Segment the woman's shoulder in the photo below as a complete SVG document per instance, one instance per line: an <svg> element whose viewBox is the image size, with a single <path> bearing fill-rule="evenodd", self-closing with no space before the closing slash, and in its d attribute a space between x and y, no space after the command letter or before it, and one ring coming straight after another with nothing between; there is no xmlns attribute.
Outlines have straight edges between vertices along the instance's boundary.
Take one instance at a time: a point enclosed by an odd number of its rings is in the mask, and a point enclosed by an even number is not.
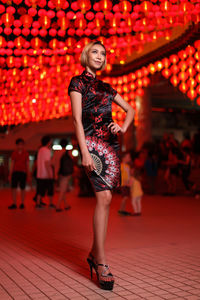
<svg viewBox="0 0 200 300"><path fill-rule="evenodd" d="M72 76L68 89L68 93L72 92L70 91L75 91L81 93L82 93L84 85L83 80L83 79L82 75L78 75L73 77Z"/></svg>
<svg viewBox="0 0 200 300"><path fill-rule="evenodd" d="M83 80L81 73L80 75L73 76L70 81L70 83L73 82L79 82Z"/></svg>

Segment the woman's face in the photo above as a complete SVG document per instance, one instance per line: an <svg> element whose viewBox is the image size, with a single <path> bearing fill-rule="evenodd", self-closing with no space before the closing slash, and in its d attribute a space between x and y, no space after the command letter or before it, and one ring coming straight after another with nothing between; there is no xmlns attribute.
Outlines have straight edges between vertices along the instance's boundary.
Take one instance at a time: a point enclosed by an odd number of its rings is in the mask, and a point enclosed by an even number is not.
<svg viewBox="0 0 200 300"><path fill-rule="evenodd" d="M96 44L92 46L88 53L88 67L95 70L100 70L105 61L106 57L106 52L103 46L99 45L100 44Z"/></svg>

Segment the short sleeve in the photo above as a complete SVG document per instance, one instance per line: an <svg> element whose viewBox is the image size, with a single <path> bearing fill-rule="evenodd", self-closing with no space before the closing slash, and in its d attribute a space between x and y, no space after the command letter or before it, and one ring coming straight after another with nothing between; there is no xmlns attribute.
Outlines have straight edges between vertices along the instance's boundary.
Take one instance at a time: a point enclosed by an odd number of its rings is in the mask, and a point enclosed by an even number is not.
<svg viewBox="0 0 200 300"><path fill-rule="evenodd" d="M117 95L117 91L110 86L110 90L113 97L113 98Z"/></svg>
<svg viewBox="0 0 200 300"><path fill-rule="evenodd" d="M11 157L12 160L15 160L16 156L16 152L14 151L13 150Z"/></svg>
<svg viewBox="0 0 200 300"><path fill-rule="evenodd" d="M68 90L68 92L69 96L71 91L75 91L81 93L82 95L83 89L83 83L80 77L76 76L77 77L72 77L72 78L69 85Z"/></svg>
<svg viewBox="0 0 200 300"><path fill-rule="evenodd" d="M29 161L29 154L26 150L25 154L26 152L26 160Z"/></svg>

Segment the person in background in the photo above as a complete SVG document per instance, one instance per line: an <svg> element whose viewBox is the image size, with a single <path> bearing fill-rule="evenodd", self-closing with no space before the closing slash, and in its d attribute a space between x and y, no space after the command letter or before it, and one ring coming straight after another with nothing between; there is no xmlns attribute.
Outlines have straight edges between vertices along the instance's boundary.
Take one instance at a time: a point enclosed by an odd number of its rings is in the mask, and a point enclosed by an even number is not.
<svg viewBox="0 0 200 300"><path fill-rule="evenodd" d="M41 208L42 206L41 199L45 196L46 192L49 197L49 207L54 208L55 206L53 203L54 186L53 169L51 159L51 140L50 136L44 136L41 141L42 146L40 148L38 152L37 159L37 195L36 208Z"/></svg>
<svg viewBox="0 0 200 300"><path fill-rule="evenodd" d="M130 168L131 158L130 153L127 152L122 155L121 170L121 189L122 199L119 211L117 212L121 215L129 215L130 213L125 210L126 204L127 201L130 196Z"/></svg>
<svg viewBox="0 0 200 300"><path fill-rule="evenodd" d="M165 174L165 179L167 184L168 190L168 191L166 195L174 196L176 193L177 183L177 179L179 175L179 151L177 147L174 147L172 146L169 151L168 160L166 163L167 167Z"/></svg>
<svg viewBox="0 0 200 300"><path fill-rule="evenodd" d="M131 202L133 207L134 213L133 212L132 216L141 216L142 212L142 207L141 202L143 194L143 192L141 182L141 172L139 169L135 168L131 171L132 174L130 180L130 184Z"/></svg>
<svg viewBox="0 0 200 300"><path fill-rule="evenodd" d="M192 141L193 150L194 156L194 165L197 169L198 168L200 167L200 128L198 128L198 130L194 135Z"/></svg>
<svg viewBox="0 0 200 300"><path fill-rule="evenodd" d="M59 187L59 194L58 201L56 207L56 212L60 212L62 211L61 204L63 200L64 202L64 209L68 211L71 207L68 203L66 198L66 194L69 188L69 182L73 173L73 160L71 156L70 155L68 150L66 150L66 147L68 143L66 139L61 139L60 144L62 148L63 149L59 151L59 160L56 166L58 166L58 169L55 169L55 173L59 174L58 175Z"/></svg>
<svg viewBox="0 0 200 300"><path fill-rule="evenodd" d="M180 147L181 145L181 149L186 148L190 148L188 149L192 150L192 140L190 138L190 134L189 132L185 132L184 135L184 137L183 142L182 140Z"/></svg>
<svg viewBox="0 0 200 300"><path fill-rule="evenodd" d="M17 194L17 188L19 184L19 186L21 190L21 203L19 207L20 209L24 209L25 208L24 203L25 198L25 194L26 180L30 178L29 167L29 156L28 152L24 149L24 141L21 137L16 140L16 147L17 149L12 153L11 158L11 163L9 175L9 181L11 181L12 195L13 204L8 207L8 209L16 209L17 207L17 198L16 200Z"/></svg>
<svg viewBox="0 0 200 300"><path fill-rule="evenodd" d="M156 181L158 170L158 164L157 159L155 153L155 151L151 150L149 150L148 153L144 166L146 172L148 188L148 193L151 194L155 194L156 190Z"/></svg>
<svg viewBox="0 0 200 300"><path fill-rule="evenodd" d="M179 164L181 164L181 174L183 183L185 187L187 193L195 193L195 191L196 185L189 179L191 172L191 166L192 160L191 153L191 149L187 147L183 147L182 150L183 155L183 159L181 160L179 160Z"/></svg>

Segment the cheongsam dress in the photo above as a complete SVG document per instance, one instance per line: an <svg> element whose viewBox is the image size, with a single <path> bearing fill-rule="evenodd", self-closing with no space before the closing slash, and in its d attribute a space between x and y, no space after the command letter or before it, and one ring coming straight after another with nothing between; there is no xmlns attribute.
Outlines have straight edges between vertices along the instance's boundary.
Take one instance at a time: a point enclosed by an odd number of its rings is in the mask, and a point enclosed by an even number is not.
<svg viewBox="0 0 200 300"><path fill-rule="evenodd" d="M95 163L97 170L87 173L95 191L111 190L120 186L121 176L120 169L119 144L117 134L112 134L108 126L112 121L112 102L117 93L109 84L102 81L92 75L91 73L85 71L80 75L72 78L67 92L76 91L82 95L82 122L86 140L87 147Z"/></svg>

